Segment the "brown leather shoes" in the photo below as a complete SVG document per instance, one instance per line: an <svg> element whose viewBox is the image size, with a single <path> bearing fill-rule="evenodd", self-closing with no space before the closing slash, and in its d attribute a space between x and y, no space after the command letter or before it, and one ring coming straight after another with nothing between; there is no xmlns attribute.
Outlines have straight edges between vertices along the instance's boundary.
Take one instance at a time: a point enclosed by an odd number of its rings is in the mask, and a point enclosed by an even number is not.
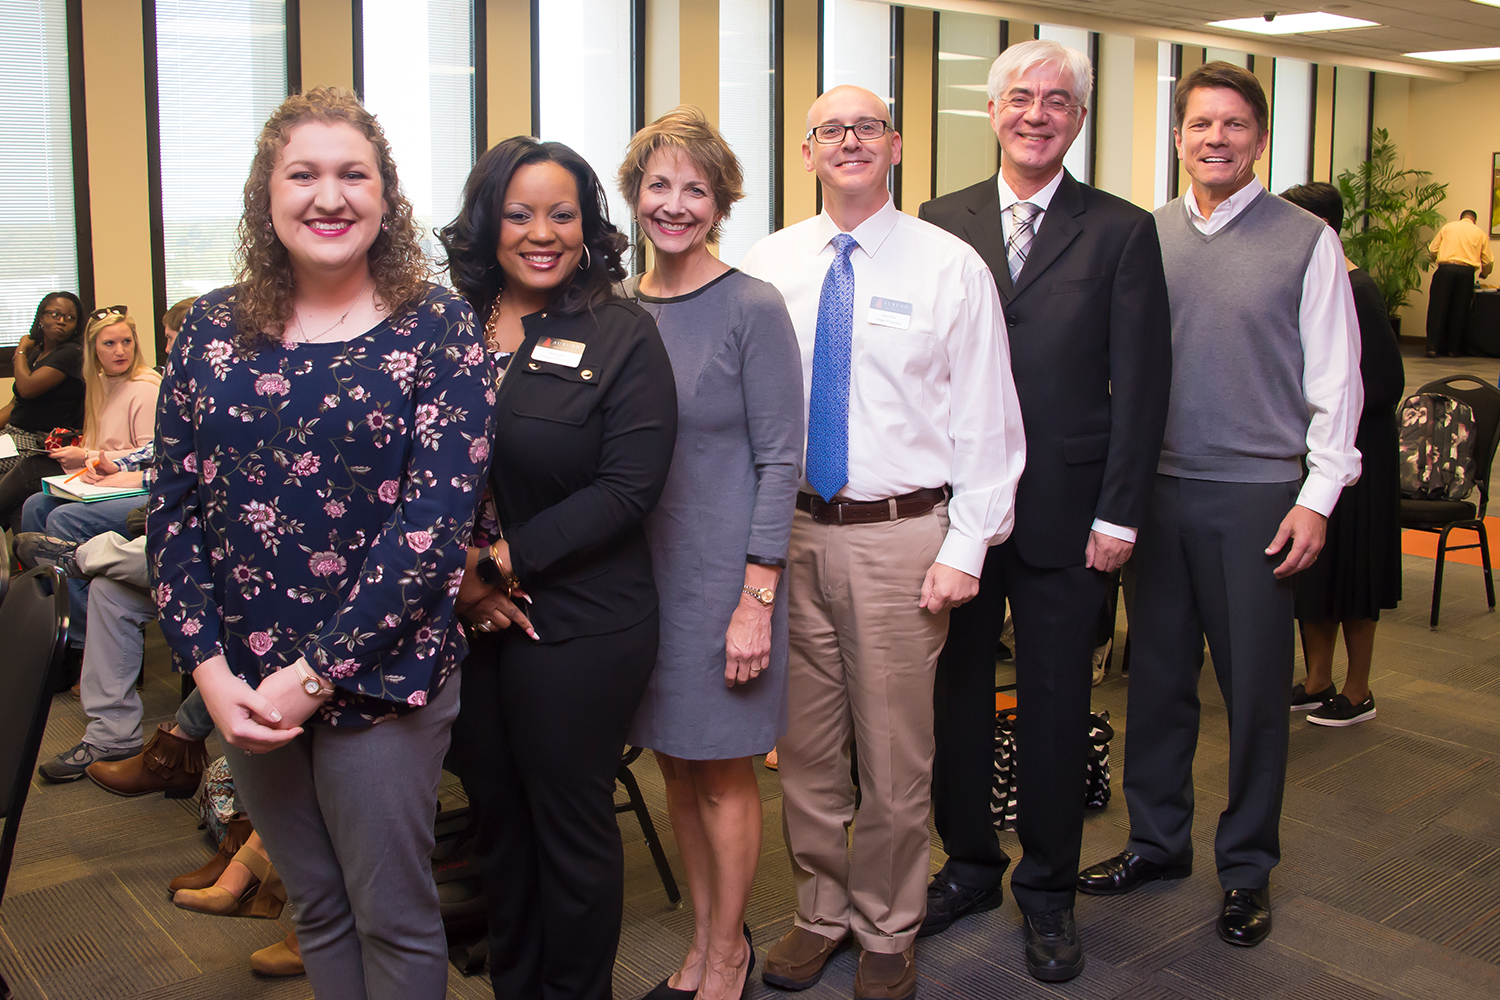
<svg viewBox="0 0 1500 1000"><path fill-rule="evenodd" d="M94 783L115 794L130 797L162 791L167 798L189 798L196 792L207 761L205 742L188 740L171 735L171 723L161 723L157 731L138 755L122 761L98 761L88 767L85 772Z"/></svg>
<svg viewBox="0 0 1500 1000"><path fill-rule="evenodd" d="M910 1000L916 995L915 946L915 941L903 953L887 954L865 951L861 953L854 989L855 1000Z"/></svg>
<svg viewBox="0 0 1500 1000"><path fill-rule="evenodd" d="M305 971L295 930L289 932L284 940L252 953L250 957L251 968L255 974L268 977L284 977L302 975Z"/></svg>
<svg viewBox="0 0 1500 1000"><path fill-rule="evenodd" d="M216 854L205 864L197 870L174 878L169 884L169 898L180 889L204 889L215 884L234 856L244 845L254 828L247 813L236 813L228 820L228 831L219 846Z"/></svg>
<svg viewBox="0 0 1500 1000"><path fill-rule="evenodd" d="M768 952L762 974L763 981L770 985L789 990L801 990L813 986L820 980L827 962L835 953L847 945L849 938L835 940L795 925L790 932L774 945Z"/></svg>

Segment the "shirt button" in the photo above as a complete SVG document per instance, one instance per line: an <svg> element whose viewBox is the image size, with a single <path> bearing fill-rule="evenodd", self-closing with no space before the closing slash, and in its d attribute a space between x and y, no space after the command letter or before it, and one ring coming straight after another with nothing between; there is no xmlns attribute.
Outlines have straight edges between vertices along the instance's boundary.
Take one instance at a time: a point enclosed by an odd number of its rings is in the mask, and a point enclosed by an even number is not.
<svg viewBox="0 0 1500 1000"><path fill-rule="evenodd" d="M586 369L582 370L580 374L583 379L588 380L592 379L593 375L592 370Z"/></svg>
<svg viewBox="0 0 1500 1000"><path fill-rule="evenodd" d="M535 362L528 362L528 369L535 371L539 370L539 364Z"/></svg>
<svg viewBox="0 0 1500 1000"><path fill-rule="evenodd" d="M1013 313L1006 316L1006 321L1009 326L1015 326L1020 325L1020 318L1015 314Z"/></svg>

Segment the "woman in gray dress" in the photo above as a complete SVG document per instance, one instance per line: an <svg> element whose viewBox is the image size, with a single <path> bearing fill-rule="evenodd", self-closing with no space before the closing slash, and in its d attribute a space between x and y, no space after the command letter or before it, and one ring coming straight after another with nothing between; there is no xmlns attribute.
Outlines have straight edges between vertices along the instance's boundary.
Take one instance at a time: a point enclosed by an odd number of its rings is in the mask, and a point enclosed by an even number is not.
<svg viewBox="0 0 1500 1000"><path fill-rule="evenodd" d="M791 322L777 290L722 263L707 250L733 202L743 196L741 166L721 136L696 108L682 106L635 134L620 171L621 188L655 250L654 267L628 286L629 292L656 320L674 368L679 404L679 431L667 486L646 527L661 604L661 633L657 666L630 731L631 744L652 748L665 778L669 807L696 914L693 942L678 971L647 994L648 1000L736 1000L753 968L753 948L743 920L761 844L761 801L750 757L770 750L787 725L787 621L783 577L802 453L804 411L800 355Z"/></svg>

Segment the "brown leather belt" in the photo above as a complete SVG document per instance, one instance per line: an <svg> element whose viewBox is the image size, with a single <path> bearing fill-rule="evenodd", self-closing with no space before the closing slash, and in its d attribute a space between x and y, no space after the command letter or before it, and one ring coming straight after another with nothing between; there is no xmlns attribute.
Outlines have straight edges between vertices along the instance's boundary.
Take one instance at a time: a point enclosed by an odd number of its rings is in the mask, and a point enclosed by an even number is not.
<svg viewBox="0 0 1500 1000"><path fill-rule="evenodd" d="M910 493L880 501L857 501L836 499L830 503L813 494L798 492L797 508L810 514L816 523L840 525L874 523L898 520L927 513L948 497L947 488L941 487L917 490Z"/></svg>

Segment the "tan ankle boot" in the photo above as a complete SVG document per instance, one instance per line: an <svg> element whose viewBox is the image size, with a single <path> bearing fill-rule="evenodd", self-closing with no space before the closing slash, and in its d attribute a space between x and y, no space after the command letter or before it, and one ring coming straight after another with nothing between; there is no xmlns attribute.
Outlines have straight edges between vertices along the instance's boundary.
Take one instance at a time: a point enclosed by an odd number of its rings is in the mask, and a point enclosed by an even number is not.
<svg viewBox="0 0 1500 1000"><path fill-rule="evenodd" d="M115 794L130 797L161 791L169 798L189 798L196 792L207 762L205 741L186 739L171 735L171 723L161 723L157 731L137 756L120 761L99 761L89 767L85 772L94 783Z"/></svg>
<svg viewBox="0 0 1500 1000"><path fill-rule="evenodd" d="M174 878L169 884L169 899L178 889L203 889L213 885L223 873L234 856L245 844L254 829L247 813L235 813L228 822L228 831L220 844L217 852L205 865L194 871Z"/></svg>
<svg viewBox="0 0 1500 1000"><path fill-rule="evenodd" d="M305 971L295 930L289 932L284 940L252 953L250 960L252 970L258 975L272 977L284 977L302 975Z"/></svg>
<svg viewBox="0 0 1500 1000"><path fill-rule="evenodd" d="M204 889L184 889L174 893L173 902L177 907L213 915L276 919L280 914L287 897L283 882L270 861L250 846L240 848L233 859L249 869L254 878L238 897L216 884Z"/></svg>

